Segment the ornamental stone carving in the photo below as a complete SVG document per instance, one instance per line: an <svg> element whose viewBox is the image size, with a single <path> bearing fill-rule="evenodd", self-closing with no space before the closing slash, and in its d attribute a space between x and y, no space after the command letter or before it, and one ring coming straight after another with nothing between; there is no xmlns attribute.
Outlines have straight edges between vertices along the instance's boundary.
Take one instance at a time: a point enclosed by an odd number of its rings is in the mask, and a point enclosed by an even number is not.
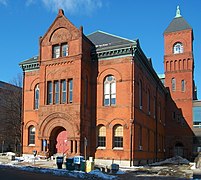
<svg viewBox="0 0 201 180"><path fill-rule="evenodd" d="M50 36L50 41L53 45L54 44L62 42L67 42L71 40L72 39L72 35L71 34L67 29L63 28L60 28L58 29L52 33L51 38Z"/></svg>

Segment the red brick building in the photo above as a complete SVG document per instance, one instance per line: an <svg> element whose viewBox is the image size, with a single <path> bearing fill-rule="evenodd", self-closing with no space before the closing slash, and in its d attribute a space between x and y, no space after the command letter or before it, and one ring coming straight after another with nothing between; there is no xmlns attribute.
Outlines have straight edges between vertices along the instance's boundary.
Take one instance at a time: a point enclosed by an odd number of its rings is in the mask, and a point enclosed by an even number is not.
<svg viewBox="0 0 201 180"><path fill-rule="evenodd" d="M183 112L183 108L193 100L193 72L192 29L176 29L177 32L166 30L164 34L165 42L165 87L152 67L151 59L147 58L140 47L139 40L130 40L100 31L95 32L87 36L83 35L83 27L77 28L64 16L63 10L59 10L57 17L44 36L40 38L39 56L24 61L20 64L24 73L24 98L23 154L31 154L33 150L37 150L39 154L44 155L48 152L52 155L61 153L67 156L82 155L92 156L98 161L110 162L114 161L124 164L145 164L177 154L190 158L192 150L192 133L191 129L192 111ZM174 78L179 81L185 80L184 84L190 89L185 88L185 92L171 90L171 81ZM188 70L183 66L178 69L168 69L168 64L175 60L176 56L177 61L185 59L188 64ZM182 43L184 52L175 54L171 51L175 43ZM177 22L172 23L178 26ZM184 139L184 134L188 137Z"/></svg>

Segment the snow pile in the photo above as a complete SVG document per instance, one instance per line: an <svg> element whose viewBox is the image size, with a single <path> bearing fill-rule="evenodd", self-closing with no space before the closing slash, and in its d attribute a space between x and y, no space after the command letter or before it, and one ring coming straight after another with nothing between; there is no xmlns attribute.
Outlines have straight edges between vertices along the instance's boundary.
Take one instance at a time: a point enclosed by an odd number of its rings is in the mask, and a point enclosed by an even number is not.
<svg viewBox="0 0 201 180"><path fill-rule="evenodd" d="M163 161L158 162L150 164L152 166L158 166L171 164L174 165L185 164L189 164L190 163L187 159L183 158L180 156L176 156L171 158L170 158Z"/></svg>
<svg viewBox="0 0 201 180"><path fill-rule="evenodd" d="M6 156L15 156L15 153L11 152L6 152Z"/></svg>
<svg viewBox="0 0 201 180"><path fill-rule="evenodd" d="M95 175L100 178L102 179L106 179L111 180L116 178L116 176L108 175L103 173L99 170L94 170L88 173L94 175Z"/></svg>

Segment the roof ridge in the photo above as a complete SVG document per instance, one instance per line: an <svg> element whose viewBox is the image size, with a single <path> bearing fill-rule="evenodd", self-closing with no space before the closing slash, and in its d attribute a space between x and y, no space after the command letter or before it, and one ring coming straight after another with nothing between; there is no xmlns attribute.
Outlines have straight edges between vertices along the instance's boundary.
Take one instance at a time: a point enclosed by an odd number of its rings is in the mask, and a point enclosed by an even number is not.
<svg viewBox="0 0 201 180"><path fill-rule="evenodd" d="M91 33L88 35L87 36L91 35L97 32L99 32L113 37L121 39L128 41L134 42L136 41L126 38L116 35L106 32L105 32L101 30L96 30L98 31L93 31L95 32Z"/></svg>

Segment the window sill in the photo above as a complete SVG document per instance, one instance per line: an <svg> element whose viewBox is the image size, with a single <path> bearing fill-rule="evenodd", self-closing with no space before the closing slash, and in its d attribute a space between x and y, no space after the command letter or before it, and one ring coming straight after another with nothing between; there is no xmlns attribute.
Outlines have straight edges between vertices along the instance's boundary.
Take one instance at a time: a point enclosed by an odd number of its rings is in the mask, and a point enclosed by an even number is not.
<svg viewBox="0 0 201 180"><path fill-rule="evenodd" d="M28 146L34 147L36 145L34 144L29 144Z"/></svg>
<svg viewBox="0 0 201 180"><path fill-rule="evenodd" d="M114 147L113 150L123 150L123 147Z"/></svg>
<svg viewBox="0 0 201 180"><path fill-rule="evenodd" d="M102 150L106 149L106 147L97 147L98 150Z"/></svg>
<svg viewBox="0 0 201 180"><path fill-rule="evenodd" d="M103 107L116 107L116 104L112 105L103 105Z"/></svg>

